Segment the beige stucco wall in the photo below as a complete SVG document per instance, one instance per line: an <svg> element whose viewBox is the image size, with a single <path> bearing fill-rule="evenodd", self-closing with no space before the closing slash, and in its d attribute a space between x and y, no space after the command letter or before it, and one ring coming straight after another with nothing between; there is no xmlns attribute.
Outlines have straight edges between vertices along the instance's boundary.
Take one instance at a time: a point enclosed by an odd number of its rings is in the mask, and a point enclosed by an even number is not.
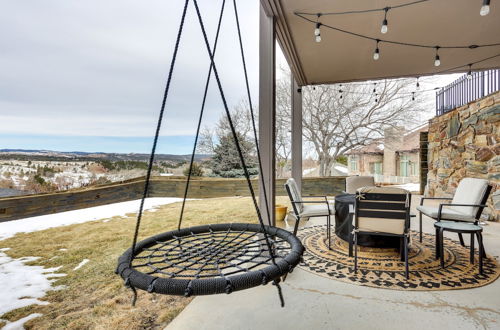
<svg viewBox="0 0 500 330"><path fill-rule="evenodd" d="M492 194L488 202L489 208L484 211L492 220L500 221L500 92L498 92L479 100L458 108L444 115L431 119L429 126L429 155L428 194L432 196L453 196L459 181L465 177L471 177L488 179L493 186Z"/></svg>

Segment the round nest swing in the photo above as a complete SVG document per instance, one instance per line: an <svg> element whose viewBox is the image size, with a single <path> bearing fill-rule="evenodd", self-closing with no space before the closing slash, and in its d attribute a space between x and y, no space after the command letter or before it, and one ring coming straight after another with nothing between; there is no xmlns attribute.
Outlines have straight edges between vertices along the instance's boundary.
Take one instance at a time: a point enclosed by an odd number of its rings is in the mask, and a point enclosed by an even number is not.
<svg viewBox="0 0 500 330"><path fill-rule="evenodd" d="M284 307L284 301L279 283L282 276L286 277L300 261L304 252L304 248L299 239L288 231L271 226L265 225L256 198L244 157L225 97L214 60L214 56L218 39L226 0L222 0L222 4L213 50L211 50L197 1L193 0L194 5L210 60L210 66L206 82L190 164L177 230L166 232L137 242L144 204L148 194L155 153L184 23L189 0L186 0L177 36L152 148L149 161L143 193L136 223L132 246L119 259L116 271L125 281L125 285L133 290L134 296L132 301L134 305L137 297L136 288L153 293L188 296L228 293L266 284L271 281L277 288L281 303ZM213 72L250 193L260 224L236 223L228 223L181 228L182 220L189 187L199 134L210 80ZM237 9L235 0L233 0L234 10L253 130L260 173L262 173L262 165L246 67ZM262 185L263 197L267 200L266 185ZM269 220L271 214L267 203L265 209Z"/></svg>
<svg viewBox="0 0 500 330"><path fill-rule="evenodd" d="M184 296L229 293L265 284L291 271L301 258L303 251L300 241L288 231L274 227L265 226L266 233L275 237L269 240L274 251L274 263L267 247L261 226L257 224L235 223L198 226L167 232L139 242L136 246L132 267L128 267L132 252L130 248L119 259L118 271L123 278L128 278L131 286L150 292Z"/></svg>

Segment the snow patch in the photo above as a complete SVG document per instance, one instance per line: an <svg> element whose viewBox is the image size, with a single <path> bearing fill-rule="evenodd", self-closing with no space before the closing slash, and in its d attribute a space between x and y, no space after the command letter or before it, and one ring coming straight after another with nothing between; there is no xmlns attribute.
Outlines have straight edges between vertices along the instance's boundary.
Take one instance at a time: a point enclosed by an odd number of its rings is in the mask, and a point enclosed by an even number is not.
<svg viewBox="0 0 500 330"><path fill-rule="evenodd" d="M40 258L36 257L25 257L16 259L12 259L4 253L0 251L0 283L3 283L2 293L0 296L0 315L8 312L12 310L35 304L43 305L49 303L38 299L45 296L45 292L52 289L52 283L59 277L66 276L66 274L59 273L55 273L61 267L46 268L39 266L29 266L25 264ZM14 324L14 322L8 324Z"/></svg>
<svg viewBox="0 0 500 330"><path fill-rule="evenodd" d="M24 323L25 323L32 319L42 316L42 314L38 313L34 313L25 317L13 322L10 322L6 320L2 320L8 323L1 329L4 330L13 330L24 329Z"/></svg>
<svg viewBox="0 0 500 330"><path fill-rule="evenodd" d="M12 237L18 233L26 233L38 231L61 226L66 226L96 220L110 218L116 216L124 216L129 213L137 213L140 205L140 200L130 201L99 206L47 215L32 217L8 222L0 223L0 241ZM181 198L149 198L145 200L144 210L152 209L162 205L183 201Z"/></svg>
<svg viewBox="0 0 500 330"><path fill-rule="evenodd" d="M75 271L79 269L84 266L84 265L90 261L89 259L83 259L73 270Z"/></svg>
<svg viewBox="0 0 500 330"><path fill-rule="evenodd" d="M411 192L419 192L420 190L420 184L418 183L406 183L408 184L395 185L391 186L394 187L401 188L407 190Z"/></svg>

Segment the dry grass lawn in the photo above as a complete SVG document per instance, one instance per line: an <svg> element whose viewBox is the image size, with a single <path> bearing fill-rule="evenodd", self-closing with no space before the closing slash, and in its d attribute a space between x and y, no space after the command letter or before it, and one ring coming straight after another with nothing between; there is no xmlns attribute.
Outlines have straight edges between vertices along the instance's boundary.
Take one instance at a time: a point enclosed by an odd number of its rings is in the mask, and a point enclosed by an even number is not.
<svg viewBox="0 0 500 330"><path fill-rule="evenodd" d="M0 242L0 248L11 248L4 253L13 258L28 256L36 256L41 258L29 264L50 267L62 266L58 272L68 274L56 281L53 286L64 286L61 290L49 291L43 299L50 303L46 305L33 305L15 310L0 316L0 319L15 321L32 313L40 313L44 316L31 320L24 325L28 328L39 329L145 329L163 328L190 302L191 298L150 294L140 291L136 307L131 307L131 292L124 287L122 279L114 274L117 258L130 246L135 223L135 215L131 214L127 218L116 217L107 222L101 220L19 235ZM257 222L251 199L237 197L189 201L186 210L182 227L213 223L236 222ZM181 203L176 203L163 206L155 212L146 212L141 226L140 239L176 228ZM72 270L84 259L91 259L88 263L78 270ZM278 203L288 205L286 197L278 197Z"/></svg>

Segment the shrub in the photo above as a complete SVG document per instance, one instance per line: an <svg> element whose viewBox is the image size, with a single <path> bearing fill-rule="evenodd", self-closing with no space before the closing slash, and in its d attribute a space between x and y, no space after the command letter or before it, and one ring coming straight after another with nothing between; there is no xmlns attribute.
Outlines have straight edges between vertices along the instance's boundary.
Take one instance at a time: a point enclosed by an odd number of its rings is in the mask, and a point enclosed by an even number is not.
<svg viewBox="0 0 500 330"><path fill-rule="evenodd" d="M204 174L202 167L197 163L195 161L192 166L191 172L191 176L196 177L202 177ZM188 167L184 169L183 174L186 176L190 175L189 174L189 165Z"/></svg>

